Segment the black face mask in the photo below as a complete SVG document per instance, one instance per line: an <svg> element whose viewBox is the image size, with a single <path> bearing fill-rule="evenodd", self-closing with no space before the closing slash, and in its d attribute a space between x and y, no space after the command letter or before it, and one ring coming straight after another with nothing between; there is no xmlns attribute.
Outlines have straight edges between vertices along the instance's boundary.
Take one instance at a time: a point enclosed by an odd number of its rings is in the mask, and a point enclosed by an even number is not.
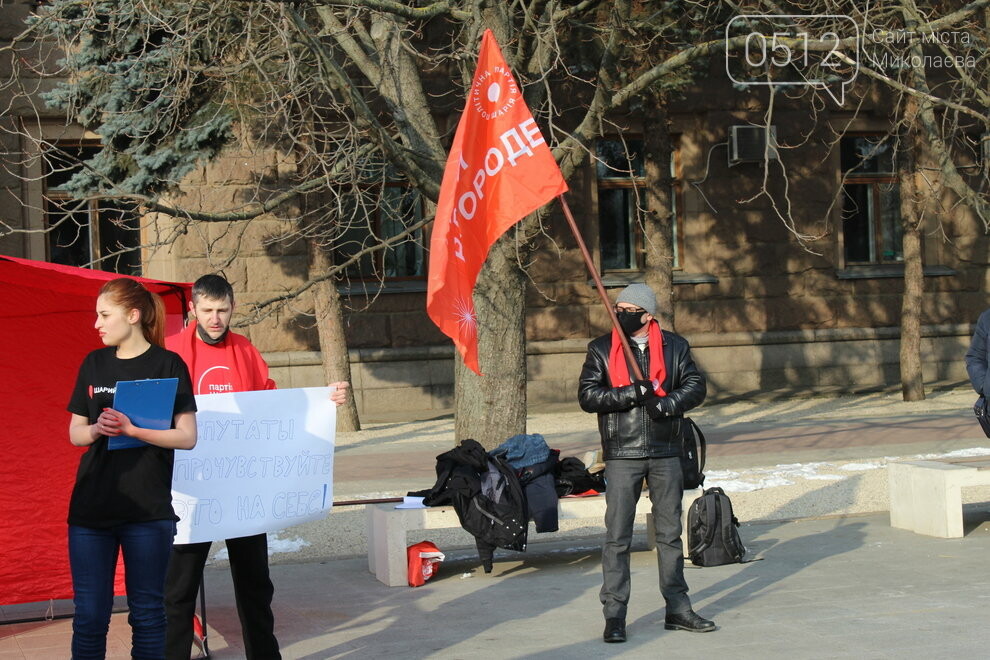
<svg viewBox="0 0 990 660"><path fill-rule="evenodd" d="M630 336L634 333L639 330L645 325L641 320L645 312L640 311L636 312L628 311L617 311L616 315L620 326L626 335Z"/></svg>
<svg viewBox="0 0 990 660"><path fill-rule="evenodd" d="M226 337L229 328L225 330L221 336L215 339L209 336L202 326L197 324L197 331L200 338L208 345L216 345L222 342Z"/></svg>

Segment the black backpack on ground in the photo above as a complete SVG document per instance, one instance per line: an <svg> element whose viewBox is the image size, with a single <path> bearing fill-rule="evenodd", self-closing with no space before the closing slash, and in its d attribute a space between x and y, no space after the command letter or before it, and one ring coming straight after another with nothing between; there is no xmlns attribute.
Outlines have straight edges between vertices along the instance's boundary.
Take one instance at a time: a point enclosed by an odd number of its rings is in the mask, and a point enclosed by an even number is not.
<svg viewBox="0 0 990 660"><path fill-rule="evenodd" d="M738 532L739 523L733 513L730 499L721 488L714 487L704 491L703 495L693 502L688 512L688 552L691 562L698 566L715 566L741 562L746 552Z"/></svg>

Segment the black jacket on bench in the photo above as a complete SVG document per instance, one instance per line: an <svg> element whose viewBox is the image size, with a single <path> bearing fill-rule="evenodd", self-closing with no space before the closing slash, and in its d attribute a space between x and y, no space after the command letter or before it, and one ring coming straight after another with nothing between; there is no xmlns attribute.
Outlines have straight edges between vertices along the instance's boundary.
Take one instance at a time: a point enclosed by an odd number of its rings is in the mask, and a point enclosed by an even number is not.
<svg viewBox="0 0 990 660"><path fill-rule="evenodd" d="M426 506L453 506L463 528L475 536L480 558L487 573L491 570L494 547L524 551L527 543L528 520L525 495L514 470L502 460L491 456L474 439L464 439L459 446L438 456L436 465L437 481L430 490L412 494L422 495Z"/></svg>

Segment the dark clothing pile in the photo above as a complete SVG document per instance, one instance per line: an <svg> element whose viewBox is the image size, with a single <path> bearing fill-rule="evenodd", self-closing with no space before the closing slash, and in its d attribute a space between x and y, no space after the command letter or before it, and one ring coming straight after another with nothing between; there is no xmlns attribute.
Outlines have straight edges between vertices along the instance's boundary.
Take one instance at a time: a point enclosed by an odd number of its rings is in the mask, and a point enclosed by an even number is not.
<svg viewBox="0 0 990 660"><path fill-rule="evenodd" d="M550 455L551 451L541 434L518 434L509 438L490 453L501 456L516 469L521 469L527 466L545 462Z"/></svg>
<svg viewBox="0 0 990 660"><path fill-rule="evenodd" d="M525 552L528 538L528 520L534 521L538 533L558 531L558 494L581 493L590 490L604 491L604 481L601 474L591 475L580 460L572 457L559 460L559 451L550 449L540 434L520 434L510 438L490 453L473 439L464 439L459 446L436 457L437 481L431 489L408 494L423 497L425 506L451 506L455 509L462 527L475 537L480 559L486 573L491 572L495 547Z"/></svg>
<svg viewBox="0 0 990 660"><path fill-rule="evenodd" d="M526 499L515 470L502 459L488 454L480 444L472 439L464 439L459 446L438 456L436 465L437 481L430 490L410 494L423 496L426 506L453 506L463 528L475 536L480 558L486 573L492 570L493 554L496 547L520 551L526 548L528 527Z"/></svg>
<svg viewBox="0 0 990 660"><path fill-rule="evenodd" d="M515 470L526 495L528 518L533 520L537 533L554 532L558 530L558 500L555 484L555 470L559 456L559 451L550 449L541 434L519 434L509 438L490 453L494 456L502 458Z"/></svg>
<svg viewBox="0 0 990 660"><path fill-rule="evenodd" d="M581 460L575 457L567 457L560 460L556 467L556 475L555 486L558 497L580 494L590 491L604 492L606 488L603 471L592 474Z"/></svg>

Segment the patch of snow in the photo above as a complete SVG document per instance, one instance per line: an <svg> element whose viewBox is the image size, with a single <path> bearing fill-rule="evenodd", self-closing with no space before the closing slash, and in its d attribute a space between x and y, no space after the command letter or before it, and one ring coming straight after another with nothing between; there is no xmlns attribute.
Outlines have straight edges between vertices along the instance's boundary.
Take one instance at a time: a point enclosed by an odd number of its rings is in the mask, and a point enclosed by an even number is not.
<svg viewBox="0 0 990 660"><path fill-rule="evenodd" d="M285 553L298 552L311 544L302 538L286 539L279 538L276 532L268 533L268 554L271 556L277 553ZM213 560L229 560L229 552L225 545L214 555Z"/></svg>
<svg viewBox="0 0 990 660"><path fill-rule="evenodd" d="M781 477L773 477L759 478L754 481L740 479L722 478L714 477L711 475L706 475L705 488L717 486L728 492L749 492L772 487L792 485L793 482Z"/></svg>
<svg viewBox="0 0 990 660"><path fill-rule="evenodd" d="M718 486L727 492L749 492L773 487L793 485L795 479L834 481L847 478L843 475L829 473L835 471L852 472L873 470L883 468L892 460L903 460L903 457L886 457L879 459L861 462L851 462L840 465L824 462L781 464L771 467L756 467L737 471L727 470L713 470L706 473L706 487ZM990 447L976 447L935 454L921 454L910 458L917 460L944 458L958 458L990 455Z"/></svg>
<svg viewBox="0 0 990 660"><path fill-rule="evenodd" d="M866 471L885 467L886 462L876 461L875 462L855 463L848 463L838 467L839 470L850 471Z"/></svg>
<svg viewBox="0 0 990 660"><path fill-rule="evenodd" d="M269 555L277 553L285 553L298 552L304 548L312 544L303 539L298 537L293 539L282 539L278 537L276 533L268 533L268 547Z"/></svg>
<svg viewBox="0 0 990 660"><path fill-rule="evenodd" d="M713 471L706 473L706 486L717 486L728 492L749 492L773 487L793 485L795 479L835 481L844 478L840 475L830 474L822 470L832 468L832 464L821 462L782 464L773 467L748 469L742 473L733 471Z"/></svg>
<svg viewBox="0 0 990 660"><path fill-rule="evenodd" d="M969 449L959 449L942 454L919 454L913 458L924 460L928 458L967 458L971 456L987 456L990 452L990 447L972 447Z"/></svg>

